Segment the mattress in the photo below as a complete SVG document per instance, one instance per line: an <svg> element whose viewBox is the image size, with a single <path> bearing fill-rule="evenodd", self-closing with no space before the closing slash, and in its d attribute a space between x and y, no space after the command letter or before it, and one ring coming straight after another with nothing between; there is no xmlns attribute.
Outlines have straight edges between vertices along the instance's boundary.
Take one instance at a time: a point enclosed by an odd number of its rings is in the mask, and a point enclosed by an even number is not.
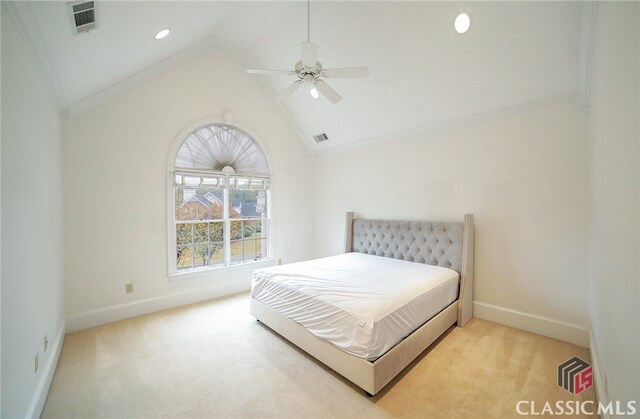
<svg viewBox="0 0 640 419"><path fill-rule="evenodd" d="M325 339L346 352L369 361L374 361L431 318L457 299L459 275L456 271L447 268L358 253L348 253L340 255L296 263L255 270L253 275L251 296L279 313L300 324L317 337Z"/></svg>

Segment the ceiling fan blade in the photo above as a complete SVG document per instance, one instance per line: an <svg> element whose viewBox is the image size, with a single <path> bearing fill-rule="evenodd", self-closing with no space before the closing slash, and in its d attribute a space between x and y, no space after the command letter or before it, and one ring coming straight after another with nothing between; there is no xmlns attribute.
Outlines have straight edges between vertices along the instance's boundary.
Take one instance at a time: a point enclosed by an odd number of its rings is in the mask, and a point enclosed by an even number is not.
<svg viewBox="0 0 640 419"><path fill-rule="evenodd" d="M342 97L330 86L322 80L318 80L315 84L315 88L323 95L332 103L337 103L341 101Z"/></svg>
<svg viewBox="0 0 640 419"><path fill-rule="evenodd" d="M283 70L261 69L246 69L247 73L252 74L272 74L291 75L295 75L294 71L287 70Z"/></svg>
<svg viewBox="0 0 640 419"><path fill-rule="evenodd" d="M369 77L369 71L367 67L352 67L348 68L344 68L322 69L322 75L326 77L333 78L352 78Z"/></svg>
<svg viewBox="0 0 640 419"><path fill-rule="evenodd" d="M311 67L315 67L317 63L318 51L318 45L310 42L301 42L301 47L302 61L305 66Z"/></svg>
<svg viewBox="0 0 640 419"><path fill-rule="evenodd" d="M286 99L292 94L302 85L302 81L300 80L296 80L283 91L281 93L276 99L277 100L282 101Z"/></svg>

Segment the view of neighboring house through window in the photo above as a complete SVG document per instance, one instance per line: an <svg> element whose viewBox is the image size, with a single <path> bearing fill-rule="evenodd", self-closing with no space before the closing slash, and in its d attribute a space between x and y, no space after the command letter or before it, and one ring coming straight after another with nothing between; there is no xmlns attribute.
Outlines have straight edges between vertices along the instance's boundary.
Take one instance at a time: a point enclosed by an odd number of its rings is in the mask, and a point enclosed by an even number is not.
<svg viewBox="0 0 640 419"><path fill-rule="evenodd" d="M244 132L228 125L214 124L194 130L183 144L178 154L173 180L175 239L175 273L261 260L269 257L269 193L270 179L264 173L267 166L264 154L255 141ZM231 151L240 162L237 166L247 172L252 168L251 173L243 174L233 167L234 161ZM247 156L258 161L251 167L247 166ZM243 147L236 147L238 142L244 142ZM184 162L190 158L194 163Z"/></svg>

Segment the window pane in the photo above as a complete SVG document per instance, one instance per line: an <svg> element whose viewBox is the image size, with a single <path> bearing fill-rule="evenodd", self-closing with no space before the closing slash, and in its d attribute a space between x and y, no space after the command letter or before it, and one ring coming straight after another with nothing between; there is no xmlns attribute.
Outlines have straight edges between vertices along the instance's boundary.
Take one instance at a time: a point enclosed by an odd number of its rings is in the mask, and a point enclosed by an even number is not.
<svg viewBox="0 0 640 419"><path fill-rule="evenodd" d="M177 269L179 270L184 269L188 269L192 268L192 246L179 246L177 249Z"/></svg>
<svg viewBox="0 0 640 419"><path fill-rule="evenodd" d="M189 187L175 186L175 208L177 221L194 220L210 220L223 218L223 209L224 195L223 190L212 186L194 187Z"/></svg>
<svg viewBox="0 0 640 419"><path fill-rule="evenodd" d="M259 218L266 217L266 210L267 206L266 197L266 191L262 190L248 190L230 189L229 194L230 203L229 212L231 218Z"/></svg>
<svg viewBox="0 0 640 419"><path fill-rule="evenodd" d="M192 231L192 224L176 224L176 232L177 244L179 245L191 243L193 242Z"/></svg>
<svg viewBox="0 0 640 419"><path fill-rule="evenodd" d="M230 232L231 234L230 238L232 241L235 240L242 239L244 235L243 226L244 222L242 221L233 221L229 224L231 224Z"/></svg>
<svg viewBox="0 0 640 419"><path fill-rule="evenodd" d="M256 211L258 215L262 218L264 218L268 217L267 212L267 192L264 190L259 190L261 191L256 191L257 196L256 197Z"/></svg>
<svg viewBox="0 0 640 419"><path fill-rule="evenodd" d="M207 243L209 240L208 223L198 223L194 224L194 230L195 242L198 243Z"/></svg>
<svg viewBox="0 0 640 419"><path fill-rule="evenodd" d="M257 260L263 258L263 250L265 241L262 237L262 233L259 231L262 227L262 220L246 220L242 221L232 221L232 235L235 234L235 237L231 244L231 261L237 263L242 261L247 262Z"/></svg>
<svg viewBox="0 0 640 419"><path fill-rule="evenodd" d="M252 179L250 183L250 189L264 189L264 181L261 179Z"/></svg>
<svg viewBox="0 0 640 419"><path fill-rule="evenodd" d="M211 178L203 178L202 180L202 184L205 185L210 185L217 186L221 185L221 182L219 178L215 177Z"/></svg>
<svg viewBox="0 0 640 419"><path fill-rule="evenodd" d="M253 235L245 241L245 245L244 260L249 261L255 260L260 257L260 244L258 239Z"/></svg>
<svg viewBox="0 0 640 419"><path fill-rule="evenodd" d="M201 183L201 179L200 177L184 176L184 184L190 186L196 186L200 184Z"/></svg>
<svg viewBox="0 0 640 419"><path fill-rule="evenodd" d="M235 186L239 189L248 189L250 184L250 179L244 178L236 178L236 181Z"/></svg>
<svg viewBox="0 0 640 419"><path fill-rule="evenodd" d="M195 268L199 267L220 265L225 263L224 248L224 221L219 222L201 223L185 223L177 224L176 228L177 236L177 266L179 270ZM242 233L242 221L238 221L236 228L238 234ZM242 245L238 247L238 254L241 261L242 258Z"/></svg>
<svg viewBox="0 0 640 419"><path fill-rule="evenodd" d="M209 246L209 254L210 256L209 265L212 266L223 264L225 263L224 252L224 247L222 243L211 243Z"/></svg>
<svg viewBox="0 0 640 419"><path fill-rule="evenodd" d="M264 238L268 237L268 220L264 219L262 219L256 221L257 227L256 225L256 230L260 237Z"/></svg>
<svg viewBox="0 0 640 419"><path fill-rule="evenodd" d="M208 245L206 244L199 245L194 245L194 267L199 267L208 265L209 256Z"/></svg>
<svg viewBox="0 0 640 419"><path fill-rule="evenodd" d="M259 240L258 241L258 245L260 249L260 254L259 258L264 258L268 257L268 250L267 243L267 239L261 239Z"/></svg>
<svg viewBox="0 0 640 419"><path fill-rule="evenodd" d="M232 241L231 244L231 261L232 263L241 262L243 259L243 241L239 240L237 241Z"/></svg>
<svg viewBox="0 0 640 419"><path fill-rule="evenodd" d="M253 239L255 238L258 221L254 220L246 220L243 227L244 231L244 238L247 239Z"/></svg>
<svg viewBox="0 0 640 419"><path fill-rule="evenodd" d="M224 223L222 222L211 222L213 223L209 223L210 233L210 241L213 242L222 242L224 239Z"/></svg>

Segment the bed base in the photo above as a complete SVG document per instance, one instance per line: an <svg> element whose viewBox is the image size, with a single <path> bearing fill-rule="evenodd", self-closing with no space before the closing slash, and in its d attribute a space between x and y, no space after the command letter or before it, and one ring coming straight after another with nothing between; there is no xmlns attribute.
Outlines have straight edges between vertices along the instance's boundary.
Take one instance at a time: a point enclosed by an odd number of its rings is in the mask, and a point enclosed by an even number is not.
<svg viewBox="0 0 640 419"><path fill-rule="evenodd" d="M301 325L280 314L254 298L250 300L250 313L261 322L321 362L364 390L370 395L376 394L440 336L458 320L458 299L383 355L373 362L354 356L343 351L324 339L318 338Z"/></svg>

